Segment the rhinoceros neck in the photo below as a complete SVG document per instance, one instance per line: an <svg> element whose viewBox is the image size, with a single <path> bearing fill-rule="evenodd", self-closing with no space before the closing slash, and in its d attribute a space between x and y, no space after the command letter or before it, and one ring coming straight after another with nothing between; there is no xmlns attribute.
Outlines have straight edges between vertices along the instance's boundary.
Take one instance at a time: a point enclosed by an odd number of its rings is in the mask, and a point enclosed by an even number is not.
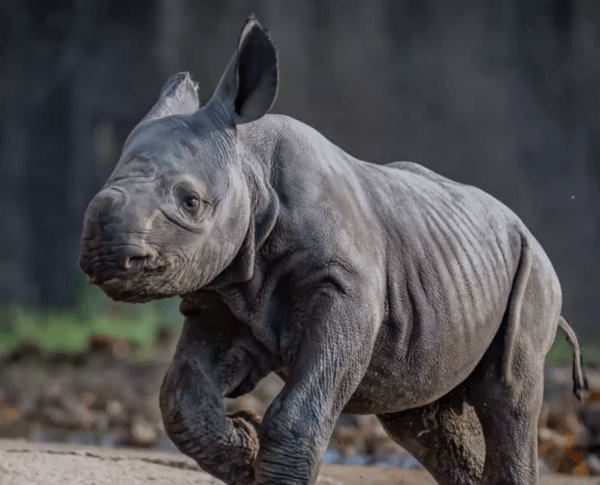
<svg viewBox="0 0 600 485"><path fill-rule="evenodd" d="M317 186L316 181L326 179L340 185L356 180L356 166L367 164L353 157L341 149L312 127L296 119L283 115L267 115L258 120L238 128L242 148L248 152L254 169L259 168L265 182L271 185L281 200L293 195L300 186ZM304 200L308 199L311 194L304 192Z"/></svg>

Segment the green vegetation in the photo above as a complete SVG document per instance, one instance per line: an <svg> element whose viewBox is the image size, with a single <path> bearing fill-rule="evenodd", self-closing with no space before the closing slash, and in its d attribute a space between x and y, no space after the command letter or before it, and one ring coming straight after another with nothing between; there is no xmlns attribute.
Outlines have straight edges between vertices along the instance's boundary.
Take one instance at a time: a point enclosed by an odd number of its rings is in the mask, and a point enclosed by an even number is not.
<svg viewBox="0 0 600 485"><path fill-rule="evenodd" d="M174 333L179 332L184 319L178 311L179 299L175 298L136 305L113 302L97 288L86 283L79 282L74 285L76 306L70 310L41 309L33 306L16 303L0 303L0 356L5 354L25 343L32 344L46 354L63 353L77 353L87 350L91 336L108 337L115 340L129 342L138 350L133 358L143 359L147 354L148 345L154 342L159 329L171 329ZM562 333L558 332L555 342L546 359L546 366L571 366L573 357L572 350ZM580 339L584 361L586 365L600 366L600 343Z"/></svg>
<svg viewBox="0 0 600 485"><path fill-rule="evenodd" d="M0 355L6 354L20 344L27 343L36 346L43 352L51 354L59 352L76 353L86 350L91 336L103 336L132 343L136 347L143 349L155 340L158 330L165 327L178 331L182 323L183 318L178 311L179 299L162 300L141 305L134 305L114 302L109 299L97 288L90 285L82 285L78 306L70 310L39 309L33 306L15 303L0 304Z"/></svg>
<svg viewBox="0 0 600 485"><path fill-rule="evenodd" d="M546 366L568 366L572 365L573 359L573 351L562 332L558 332L555 341L546 358ZM580 337L579 340L585 365L589 365L600 366L600 346L598 342L594 341L586 341Z"/></svg>

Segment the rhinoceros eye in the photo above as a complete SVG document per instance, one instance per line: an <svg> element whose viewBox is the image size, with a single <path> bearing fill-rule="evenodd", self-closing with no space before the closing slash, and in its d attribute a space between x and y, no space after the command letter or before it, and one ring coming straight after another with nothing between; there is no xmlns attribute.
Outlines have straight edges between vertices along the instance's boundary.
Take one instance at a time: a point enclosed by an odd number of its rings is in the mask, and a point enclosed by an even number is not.
<svg viewBox="0 0 600 485"><path fill-rule="evenodd" d="M182 210L191 215L195 215L198 211L201 201L200 196L191 186L191 184L181 183L176 186L174 190L175 192L175 198Z"/></svg>
<svg viewBox="0 0 600 485"><path fill-rule="evenodd" d="M194 213L197 209L199 205L199 195L195 193L190 193L185 196L183 200L183 206L185 210L191 213Z"/></svg>

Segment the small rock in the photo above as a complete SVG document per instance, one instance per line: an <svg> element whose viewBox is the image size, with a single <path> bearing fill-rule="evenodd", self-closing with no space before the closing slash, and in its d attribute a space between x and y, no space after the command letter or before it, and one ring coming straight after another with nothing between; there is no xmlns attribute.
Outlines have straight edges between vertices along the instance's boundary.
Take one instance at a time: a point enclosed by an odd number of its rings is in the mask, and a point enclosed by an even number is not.
<svg viewBox="0 0 600 485"><path fill-rule="evenodd" d="M344 462L345 464L347 460L358 457L359 455L357 448L355 445L351 444L352 445L347 445L342 448L342 452L344 457Z"/></svg>
<svg viewBox="0 0 600 485"><path fill-rule="evenodd" d="M96 397L94 393L88 391L83 393L80 400L83 406L84 405L87 409L92 409L96 401Z"/></svg>
<svg viewBox="0 0 600 485"><path fill-rule="evenodd" d="M55 406L45 406L41 413L43 422L54 426L61 427L71 427L73 423L66 414L63 409Z"/></svg>
<svg viewBox="0 0 600 485"><path fill-rule="evenodd" d="M130 428L130 439L133 445L141 447L151 447L157 438L157 432L153 425L144 418L143 417L135 416Z"/></svg>
<svg viewBox="0 0 600 485"><path fill-rule="evenodd" d="M51 383L49 387L45 391L44 398L49 401L53 401L60 400L63 395L64 395L65 391L65 386L63 382L57 380Z"/></svg>
<svg viewBox="0 0 600 485"><path fill-rule="evenodd" d="M57 403L48 404L42 407L41 411L44 421L50 424L61 428L76 429L90 429L93 427L95 420L94 414L85 406L80 402L72 398L66 397Z"/></svg>
<svg viewBox="0 0 600 485"><path fill-rule="evenodd" d="M5 425L10 425L17 421L20 417L20 413L18 409L0 397L0 426Z"/></svg>
<svg viewBox="0 0 600 485"><path fill-rule="evenodd" d="M539 453L551 467L555 471L562 473L568 473L574 476L583 477L589 475L589 471L582 458L582 454L573 448L573 439L572 435L568 434L563 435L553 430L546 428L538 429L538 444Z"/></svg>
<svg viewBox="0 0 600 485"><path fill-rule="evenodd" d="M572 446L577 447L585 446L588 441L588 433L585 426L582 423L577 416L574 410L566 407L567 406L562 406L557 409L551 409L548 414L547 421L547 426L559 434L569 437Z"/></svg>
<svg viewBox="0 0 600 485"><path fill-rule="evenodd" d="M94 425L95 421L95 417L93 412L88 409L87 406L81 402L71 399L65 402L66 411L70 414L75 423L75 426L81 429L91 429Z"/></svg>
<svg viewBox="0 0 600 485"><path fill-rule="evenodd" d="M113 426L119 426L124 424L127 418L124 407L119 401L113 400L109 400L106 404L106 413L109 418L109 423Z"/></svg>

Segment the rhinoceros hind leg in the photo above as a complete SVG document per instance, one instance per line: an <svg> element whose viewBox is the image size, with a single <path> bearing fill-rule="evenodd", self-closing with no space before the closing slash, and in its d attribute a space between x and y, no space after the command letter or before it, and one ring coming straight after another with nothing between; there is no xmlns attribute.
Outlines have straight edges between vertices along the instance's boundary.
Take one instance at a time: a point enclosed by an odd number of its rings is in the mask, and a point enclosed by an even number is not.
<svg viewBox="0 0 600 485"><path fill-rule="evenodd" d="M456 484L467 485L480 483L484 465L485 449L481 426L473 408L462 401L462 395L458 390L429 405L396 413L377 415L383 426L394 440L417 458L441 485L452 485Z"/></svg>
<svg viewBox="0 0 600 485"><path fill-rule="evenodd" d="M486 442L486 456L483 476L481 483L486 485L510 483L517 485L530 485L538 483L538 469L537 424L543 396L543 375L544 357L548 347L547 338L542 338L545 332L555 332L555 325L532 325L533 321L525 319L520 334L516 340L511 367L512 378L507 382L502 371L502 362L506 355L503 348L504 340L504 332L499 332L483 359L468 380L469 390L469 401L473 406L480 420Z"/></svg>
<svg viewBox="0 0 600 485"><path fill-rule="evenodd" d="M481 483L486 485L507 483L523 485L538 484L537 441L537 423L542 401L543 387L543 361L537 365L531 364L527 378L522 377L506 386L501 379L491 379L490 374L495 374L498 369L486 373L488 377L477 383L472 402L481 422L487 449L483 479Z"/></svg>

